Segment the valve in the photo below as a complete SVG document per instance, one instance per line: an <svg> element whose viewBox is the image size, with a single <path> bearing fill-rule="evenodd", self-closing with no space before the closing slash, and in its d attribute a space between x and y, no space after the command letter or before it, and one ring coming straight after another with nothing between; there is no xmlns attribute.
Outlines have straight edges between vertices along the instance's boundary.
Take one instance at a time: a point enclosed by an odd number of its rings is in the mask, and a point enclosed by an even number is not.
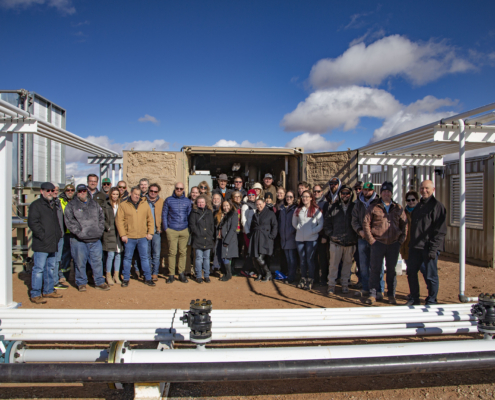
<svg viewBox="0 0 495 400"><path fill-rule="evenodd" d="M211 329L212 325L210 314L212 310L212 304L210 300L203 299L202 301L197 299L195 300L191 300L189 311L185 311L183 316L179 318L183 323L188 325L191 330L190 333L190 340L194 343L201 344L210 343L212 335Z"/></svg>
<svg viewBox="0 0 495 400"><path fill-rule="evenodd" d="M495 335L495 294L481 293L478 298L478 303L472 306L471 314L478 317L478 330L480 333L484 333L486 338L492 338L493 335Z"/></svg>

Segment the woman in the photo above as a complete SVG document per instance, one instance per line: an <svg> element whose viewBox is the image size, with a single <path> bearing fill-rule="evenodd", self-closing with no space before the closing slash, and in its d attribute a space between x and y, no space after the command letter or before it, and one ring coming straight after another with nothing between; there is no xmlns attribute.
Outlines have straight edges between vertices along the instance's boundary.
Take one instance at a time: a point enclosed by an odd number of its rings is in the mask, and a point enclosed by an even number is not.
<svg viewBox="0 0 495 400"><path fill-rule="evenodd" d="M278 212L278 227L280 239L280 245L284 252L287 264L288 272L288 283L290 284L294 282L296 276L297 258L296 230L292 224L292 219L296 206L294 202L295 200L295 193L289 189L286 194L285 199L286 205L282 205Z"/></svg>
<svg viewBox="0 0 495 400"><path fill-rule="evenodd" d="M406 198L406 204L405 211L407 219L407 226L408 226L406 238L400 249L400 254L402 258L405 262L407 267L407 263L409 252L410 234L411 220L411 214L414 209L418 203L420 198L419 193L413 190L411 190L406 193L405 200ZM424 268L424 263L420 268L420 270Z"/></svg>
<svg viewBox="0 0 495 400"><path fill-rule="evenodd" d="M249 190L247 195L247 199L244 203L241 208L241 223L243 230L244 241L247 249L249 249L249 244L250 240L249 239L250 229L252 218L256 210L256 202L255 204L256 196L256 191L253 189Z"/></svg>
<svg viewBox="0 0 495 400"><path fill-rule="evenodd" d="M250 236L249 253L251 257L258 274L256 281L263 279L263 283L272 280L272 276L267 264L267 258L273 254L274 245L274 241L277 235L278 227L275 214L266 206L264 199L258 198L256 201L256 207L257 211L253 215L250 228Z"/></svg>
<svg viewBox="0 0 495 400"><path fill-rule="evenodd" d="M231 196L232 207L233 206L238 217L238 223L236 231L237 236L238 250L239 258L242 258L243 252L244 244L241 219L242 205L242 193L239 191L234 191ZM236 269L240 268L238 262L235 262L234 275L237 275Z"/></svg>
<svg viewBox="0 0 495 400"><path fill-rule="evenodd" d="M215 227L213 213L209 204L208 204L205 196L201 195L196 199L196 201L189 216L189 226L191 234L191 245L195 252L195 265L196 283L203 283L202 274L202 270L204 275L204 280L207 284L211 282L209 278L210 268L210 255L211 251L214 247L214 237Z"/></svg>
<svg viewBox="0 0 495 400"><path fill-rule="evenodd" d="M298 206L293 215L292 224L296 231L296 240L301 266L301 279L297 286L306 290L311 290L314 281L315 265L315 255L319 233L323 227L323 216L311 192L309 191L304 191L301 196Z"/></svg>
<svg viewBox="0 0 495 400"><path fill-rule="evenodd" d="M120 197L119 188L114 187L109 190L109 198L105 203L103 209L105 220L105 227L102 239L102 248L106 253L106 279L108 285L120 284L121 282L119 276L121 261L121 254L123 251L123 246L119 235L115 225L115 216L118 210ZM112 280L112 265L114 269L114 274Z"/></svg>
<svg viewBox="0 0 495 400"><path fill-rule="evenodd" d="M229 201L225 200L222 202L221 209L215 214L216 234L216 238L217 242L216 246L215 255L218 264L224 266L226 272L220 281L229 281L232 277L231 267L232 259L238 257L237 233L236 232L238 224L238 216L236 210Z"/></svg>
<svg viewBox="0 0 495 400"><path fill-rule="evenodd" d="M200 194L199 188L196 186L195 186L191 188L189 197L191 201L191 205L193 206L194 205L196 200Z"/></svg>
<svg viewBox="0 0 495 400"><path fill-rule="evenodd" d="M211 189L209 185L206 181L203 181L199 183L198 187L200 194L201 195L205 196L207 204L211 204L212 199L211 198Z"/></svg>
<svg viewBox="0 0 495 400"><path fill-rule="evenodd" d="M284 187L279 187L277 190L277 199L275 205L275 211L277 212L285 205L286 191Z"/></svg>

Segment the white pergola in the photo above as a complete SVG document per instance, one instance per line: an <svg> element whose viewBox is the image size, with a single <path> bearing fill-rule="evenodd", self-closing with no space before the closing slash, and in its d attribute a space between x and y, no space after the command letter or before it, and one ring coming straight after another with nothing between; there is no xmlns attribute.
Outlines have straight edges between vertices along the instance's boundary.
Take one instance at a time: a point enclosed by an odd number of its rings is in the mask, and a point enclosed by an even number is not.
<svg viewBox="0 0 495 400"><path fill-rule="evenodd" d="M469 298L465 296L465 231L466 227L465 208L465 151L473 150L495 145L495 125L488 124L495 120L495 102L487 105L423 126L365 146L358 149L358 163L363 180L367 180L370 166L387 166L387 180L394 183L394 200L402 200L402 168L409 166L418 166L423 167L420 179L430 179L434 181L434 166L443 166L443 155L459 152L459 166L460 188L459 194L460 210L459 243L459 263L460 267L459 296L460 300L464 302L477 300L477 298ZM410 169L406 168L406 180ZM362 170L367 165L367 171Z"/></svg>
<svg viewBox="0 0 495 400"><path fill-rule="evenodd" d="M0 234L0 308L14 308L19 305L13 301L12 276L12 241L11 237L12 203L12 134L35 134L92 154L98 157L113 158L121 157L113 151L89 142L74 134L35 117L31 114L12 105L6 101L0 100L0 189L4 194L0 199L0 219L2 236Z"/></svg>

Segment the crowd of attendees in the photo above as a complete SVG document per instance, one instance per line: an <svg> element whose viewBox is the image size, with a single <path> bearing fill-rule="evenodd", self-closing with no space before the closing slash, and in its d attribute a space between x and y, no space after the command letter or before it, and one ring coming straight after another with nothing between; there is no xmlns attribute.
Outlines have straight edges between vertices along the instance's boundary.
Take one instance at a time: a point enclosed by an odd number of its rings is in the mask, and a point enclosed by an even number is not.
<svg viewBox="0 0 495 400"><path fill-rule="evenodd" d="M60 290L66 290L72 261L74 267L75 283L80 292L87 291L89 271L96 289L105 291L117 283L126 288L130 283L133 261L137 278L143 277L144 284L155 287L161 263L162 240L167 239L169 272L165 282L172 283L176 280L176 266L180 282L188 283L187 264L194 264L194 280L198 283L211 283L210 276L220 277L220 281L229 281L235 273L266 283L274 278L270 266L275 253L280 254L284 282L305 290L311 290L315 284L326 286L329 296L336 295L337 285L343 295L349 292L352 264L356 262L355 296L360 297L369 305L385 298L385 291L389 303L396 304L396 267L400 253L406 263L410 293L407 305L420 305L418 272L422 272L427 286L426 304L436 304L439 285L437 269L438 256L442 250L446 231L446 209L434 196L434 184L430 181L421 182L420 193L407 191L405 207L392 200L394 187L390 182L383 182L378 195L372 182L359 182L352 188L342 183L338 177L330 179L326 194L322 186L299 182L297 193L274 185L272 174L265 174L262 184L257 182L247 191L242 177L234 177L233 188L228 188L228 175L220 174L217 179L218 187L212 190L206 180L191 188L187 197L183 182L176 182L172 196L162 198L160 185L143 178L136 187L128 188L125 180L112 187L110 178L104 178L98 191L98 176L90 174L86 184L67 185L60 195L57 184L46 182L41 185L41 196L29 206L28 225L33 234L34 265L32 270L31 301L38 304L47 303L46 298L61 298Z"/></svg>

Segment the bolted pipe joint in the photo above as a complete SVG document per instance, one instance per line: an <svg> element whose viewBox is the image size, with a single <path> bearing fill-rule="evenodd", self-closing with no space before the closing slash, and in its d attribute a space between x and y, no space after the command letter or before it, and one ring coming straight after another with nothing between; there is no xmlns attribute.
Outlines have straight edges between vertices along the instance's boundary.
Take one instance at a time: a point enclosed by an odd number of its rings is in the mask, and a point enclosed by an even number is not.
<svg viewBox="0 0 495 400"><path fill-rule="evenodd" d="M481 293L478 299L478 303L472 306L471 314L478 318L478 331L485 334L485 336L491 336L495 335L495 294Z"/></svg>
<svg viewBox="0 0 495 400"><path fill-rule="evenodd" d="M185 324L187 324L190 329L190 340L194 343L201 344L210 343L212 335L211 329L212 325L210 314L212 310L212 304L210 300L203 299L202 301L197 299L195 300L191 300L189 311L185 311L183 316L179 318Z"/></svg>

